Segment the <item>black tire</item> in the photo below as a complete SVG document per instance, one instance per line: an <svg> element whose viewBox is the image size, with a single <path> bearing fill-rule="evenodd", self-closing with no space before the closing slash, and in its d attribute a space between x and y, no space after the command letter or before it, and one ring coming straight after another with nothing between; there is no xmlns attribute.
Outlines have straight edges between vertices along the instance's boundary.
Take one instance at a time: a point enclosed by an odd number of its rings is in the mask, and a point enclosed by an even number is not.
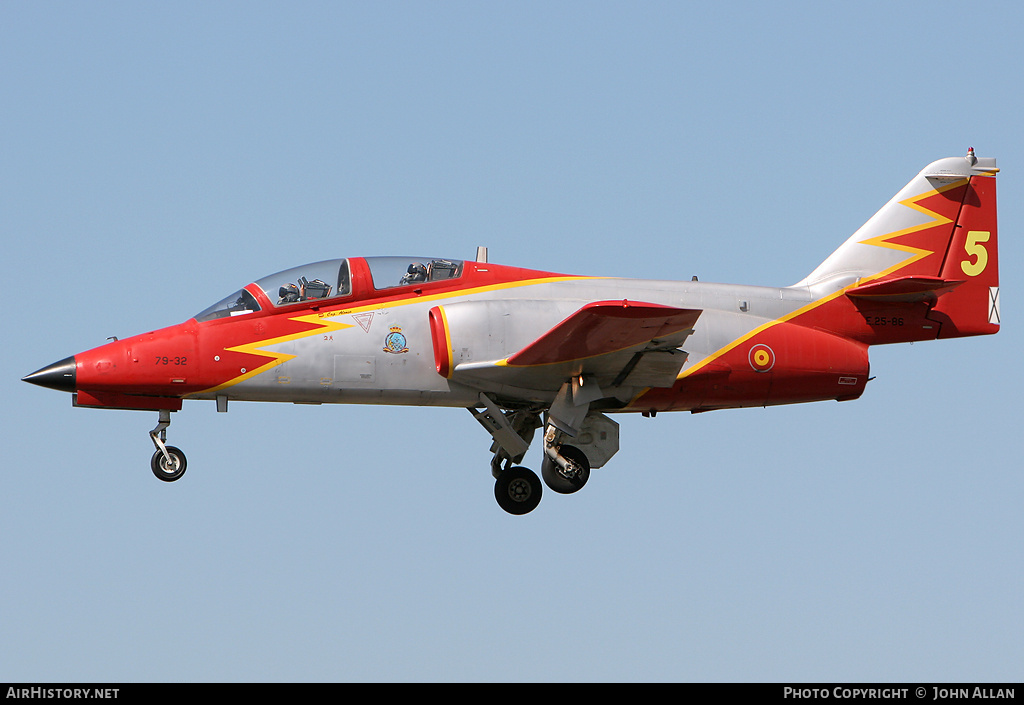
<svg viewBox="0 0 1024 705"><path fill-rule="evenodd" d="M542 496L542 483L535 473L525 467L511 467L500 474L495 483L495 497L500 507L505 511L514 515L522 515L530 512L538 506Z"/></svg>
<svg viewBox="0 0 1024 705"><path fill-rule="evenodd" d="M552 490L561 494L571 494L581 489L586 483L590 476L590 462L584 451L574 446L562 445L559 449L561 455L574 463L578 469L576 476L572 478L568 478L561 474L556 464L545 454L542 466L542 476L546 485Z"/></svg>
<svg viewBox="0 0 1024 705"><path fill-rule="evenodd" d="M154 475L162 481L168 482L172 482L180 479L186 470L187 463L185 455L179 448L172 446L166 446L166 449L173 463L169 466L166 459L161 451L157 450L154 454L151 460L151 468Z"/></svg>

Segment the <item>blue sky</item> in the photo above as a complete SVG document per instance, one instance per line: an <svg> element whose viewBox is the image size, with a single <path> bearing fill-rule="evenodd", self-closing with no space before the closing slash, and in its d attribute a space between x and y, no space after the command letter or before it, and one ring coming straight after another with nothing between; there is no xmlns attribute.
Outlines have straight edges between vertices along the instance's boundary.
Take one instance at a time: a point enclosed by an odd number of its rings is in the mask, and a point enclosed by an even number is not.
<svg viewBox="0 0 1024 705"><path fill-rule="evenodd" d="M1020 681L1024 661L1019 379L1023 137L1021 11L1011 3L632 3L550 2L4 3L0 7L0 266L7 286L0 431L0 681ZM872 349L872 383L858 402L621 419L622 450L577 496L548 495L534 514L511 518L494 504L487 435L465 410L234 404L227 415L196 401L174 416L169 438L189 454L189 472L173 486L156 481L148 469L155 413L73 410L68 396L19 382L23 374L106 341L180 322L252 280L304 262L347 256L426 253L468 259L484 244L495 262L573 273L783 285L799 281L927 163L970 148L999 159L1002 332L993 337Z"/></svg>

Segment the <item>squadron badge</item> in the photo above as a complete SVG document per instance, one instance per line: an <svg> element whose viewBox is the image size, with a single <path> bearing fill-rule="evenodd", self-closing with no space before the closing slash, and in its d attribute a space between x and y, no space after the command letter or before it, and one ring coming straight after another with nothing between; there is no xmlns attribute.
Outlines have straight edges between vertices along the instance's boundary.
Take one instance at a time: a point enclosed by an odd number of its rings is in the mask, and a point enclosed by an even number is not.
<svg viewBox="0 0 1024 705"><path fill-rule="evenodd" d="M405 336L402 332L401 327L396 326L392 326L389 333L385 338L383 351L388 353L399 354L408 352L407 341Z"/></svg>

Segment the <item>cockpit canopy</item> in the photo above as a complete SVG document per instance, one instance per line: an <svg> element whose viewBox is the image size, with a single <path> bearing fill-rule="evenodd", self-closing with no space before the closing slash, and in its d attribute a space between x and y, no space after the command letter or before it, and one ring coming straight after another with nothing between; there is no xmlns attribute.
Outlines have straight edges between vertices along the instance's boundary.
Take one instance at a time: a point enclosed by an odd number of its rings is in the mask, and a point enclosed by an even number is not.
<svg viewBox="0 0 1024 705"><path fill-rule="evenodd" d="M295 267L260 279L255 283L275 307L311 300L329 300L353 295L351 273L348 259L333 259ZM365 259L374 290L380 290L457 278L463 273L463 261L447 259L404 257L374 257ZM204 310L195 317L199 322L261 311L261 305L247 289L242 289Z"/></svg>
<svg viewBox="0 0 1024 705"><path fill-rule="evenodd" d="M463 261L431 258L389 257L372 257L364 259L368 266L375 289L378 290L420 283L426 283L456 278L462 275Z"/></svg>
<svg viewBox="0 0 1024 705"><path fill-rule="evenodd" d="M311 299L327 299L347 296L352 292L347 259L334 259L305 265L282 271L258 280L256 284L276 307ZM244 315L261 310L260 304L249 291L242 289L201 312L195 317L199 322L230 316Z"/></svg>
<svg viewBox="0 0 1024 705"><path fill-rule="evenodd" d="M351 283L348 260L344 259L324 261L292 268L257 280L256 285L261 288L269 300L278 306L314 299L328 299L347 296L351 293Z"/></svg>

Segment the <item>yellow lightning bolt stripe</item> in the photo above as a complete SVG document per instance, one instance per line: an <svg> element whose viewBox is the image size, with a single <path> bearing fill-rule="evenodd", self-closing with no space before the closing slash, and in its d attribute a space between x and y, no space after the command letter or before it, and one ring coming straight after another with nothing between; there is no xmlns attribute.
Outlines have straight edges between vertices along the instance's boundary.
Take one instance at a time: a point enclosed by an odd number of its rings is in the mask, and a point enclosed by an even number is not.
<svg viewBox="0 0 1024 705"><path fill-rule="evenodd" d="M253 370L247 370L243 373L219 385L194 393L205 394L217 392L256 376L297 356L268 350L263 348L286 342L354 327L355 326L334 320L339 316L436 301L451 298L532 285L602 278L582 276L545 277L487 285L428 295L415 295L393 301L379 302L358 306L308 314L289 318L289 320L318 324L314 329L225 348L229 352L239 352L273 358ZM387 295L388 290L380 290L380 295Z"/></svg>
<svg viewBox="0 0 1024 705"><path fill-rule="evenodd" d="M315 335L338 331L353 327L353 325L323 317L320 313L312 313L289 318L288 320L298 322L315 324L319 327L313 329L225 348L225 352L237 352L266 357L270 356L271 360L252 370L248 370L224 383L198 393L209 393L219 391L260 374L297 356L292 354L277 352L264 349L271 346Z"/></svg>
<svg viewBox="0 0 1024 705"><path fill-rule="evenodd" d="M941 187L932 189L916 196L904 200L899 203L931 218L931 222L926 222L887 234L861 241L860 244L870 245L888 248L909 253L910 257L882 271L855 284L857 285L876 280L937 252L930 250L897 243L891 241L897 238L934 227L955 223L952 219L941 215L921 205L922 200L965 185L969 182L969 178L962 178L954 181Z"/></svg>
<svg viewBox="0 0 1024 705"><path fill-rule="evenodd" d="M891 242L895 238L937 226L955 222L950 219L922 206L919 202L933 196L966 184L970 180L965 178L957 180L938 188L934 188L899 202L903 205L930 217L930 221L862 241L859 243L905 251L912 256L874 275L864 278L780 317L764 323L712 353L677 375L677 381L693 374L707 366L730 351L764 331L781 323L789 321L845 295L847 290L881 278L934 253L934 251ZM649 390L645 389L631 400L630 404L637 401Z"/></svg>
<svg viewBox="0 0 1024 705"><path fill-rule="evenodd" d="M793 319L843 295L847 289L851 288L855 285L851 285L808 304L778 318L766 322L732 341L718 350L699 361L689 368L681 371L677 376L677 381L692 374L701 369L733 349L764 331L777 325Z"/></svg>

